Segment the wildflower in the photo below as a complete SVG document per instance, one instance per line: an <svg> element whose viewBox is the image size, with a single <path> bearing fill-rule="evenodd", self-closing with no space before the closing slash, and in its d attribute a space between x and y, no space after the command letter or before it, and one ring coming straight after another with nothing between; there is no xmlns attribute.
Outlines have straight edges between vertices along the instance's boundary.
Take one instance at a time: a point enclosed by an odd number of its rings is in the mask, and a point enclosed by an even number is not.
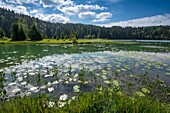
<svg viewBox="0 0 170 113"><path fill-rule="evenodd" d="M68 96L69 95L64 94L60 96L59 100L62 101L60 100L64 101L67 100Z"/></svg>
<svg viewBox="0 0 170 113"><path fill-rule="evenodd" d="M60 108L65 106L66 102L62 102L60 101L59 100L58 105Z"/></svg>
<svg viewBox="0 0 170 113"><path fill-rule="evenodd" d="M56 104L54 102L50 101L48 105L48 107L52 107Z"/></svg>

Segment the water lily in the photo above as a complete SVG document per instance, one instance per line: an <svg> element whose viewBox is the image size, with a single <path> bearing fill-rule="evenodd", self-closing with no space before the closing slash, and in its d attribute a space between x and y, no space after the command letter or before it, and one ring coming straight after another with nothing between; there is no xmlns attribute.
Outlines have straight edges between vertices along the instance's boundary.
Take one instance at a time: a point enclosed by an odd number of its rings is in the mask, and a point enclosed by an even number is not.
<svg viewBox="0 0 170 113"><path fill-rule="evenodd" d="M66 104L66 102L62 102L60 101L59 100L58 105L60 108L65 106Z"/></svg>
<svg viewBox="0 0 170 113"><path fill-rule="evenodd" d="M144 88L142 88L142 91L145 93L150 93L150 91L148 89Z"/></svg>
<svg viewBox="0 0 170 113"><path fill-rule="evenodd" d="M27 82L22 82L21 85L23 85L23 86L27 84Z"/></svg>
<svg viewBox="0 0 170 113"><path fill-rule="evenodd" d="M79 90L80 86L76 85L73 87L74 92L78 93L79 91L80 93L80 88Z"/></svg>
<svg viewBox="0 0 170 113"><path fill-rule="evenodd" d="M14 82L10 83L9 82L8 86L12 86L17 84Z"/></svg>
<svg viewBox="0 0 170 113"><path fill-rule="evenodd" d="M104 83L109 84L110 84L110 81L106 80L105 79Z"/></svg>
<svg viewBox="0 0 170 113"><path fill-rule="evenodd" d="M13 90L12 89L12 93L16 93L21 91L21 89L17 88Z"/></svg>
<svg viewBox="0 0 170 113"><path fill-rule="evenodd" d="M107 79L107 77L103 75L104 76L100 76L105 80Z"/></svg>
<svg viewBox="0 0 170 113"><path fill-rule="evenodd" d="M53 84L58 84L59 82L57 80L52 83Z"/></svg>
<svg viewBox="0 0 170 113"><path fill-rule="evenodd" d="M48 107L53 107L55 104L55 102L50 101L48 105Z"/></svg>
<svg viewBox="0 0 170 113"><path fill-rule="evenodd" d="M49 83L48 81L47 86L51 86L52 85L50 81Z"/></svg>
<svg viewBox="0 0 170 113"><path fill-rule="evenodd" d="M144 96L146 95L141 92L137 91L136 94L141 97L146 97Z"/></svg>
<svg viewBox="0 0 170 113"><path fill-rule="evenodd" d="M61 95L59 99L60 101L64 101L67 100L68 96L69 95L64 94L62 95Z"/></svg>
<svg viewBox="0 0 170 113"><path fill-rule="evenodd" d="M54 89L53 87L49 88L48 87L48 91L51 93Z"/></svg>
<svg viewBox="0 0 170 113"><path fill-rule="evenodd" d="M33 87L29 89L32 91L34 91L38 89L38 87Z"/></svg>
<svg viewBox="0 0 170 113"><path fill-rule="evenodd" d="M115 86L119 86L119 84L117 80L114 80L113 83Z"/></svg>
<svg viewBox="0 0 170 113"><path fill-rule="evenodd" d="M70 99L75 100L76 98L76 96L74 96Z"/></svg>

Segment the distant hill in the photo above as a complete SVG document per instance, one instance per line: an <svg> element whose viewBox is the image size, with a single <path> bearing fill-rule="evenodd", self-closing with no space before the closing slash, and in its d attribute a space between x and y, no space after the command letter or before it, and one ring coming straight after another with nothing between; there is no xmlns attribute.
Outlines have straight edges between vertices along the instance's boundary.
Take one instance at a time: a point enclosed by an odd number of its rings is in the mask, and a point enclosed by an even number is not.
<svg viewBox="0 0 170 113"><path fill-rule="evenodd" d="M25 15L15 13L14 11L10 11L2 8L0 8L0 26L4 31L7 37L10 37L11 32L10 31L11 27L13 23L18 21L20 17L21 18L25 18L27 20L28 26L30 29L30 24L31 26L32 22L36 22L39 29L43 35L44 36L48 38L52 38L55 34L55 37L59 37L64 33L68 38L72 31L73 32L77 32L78 37L81 38L96 38L115 39L144 39L163 40L170 40L170 26L159 26L145 27L141 27L135 28L129 27L123 28L118 26L114 26L110 28L103 27L91 25L79 24L75 24L69 23L65 24L59 23L52 23L40 20L36 18Z"/></svg>

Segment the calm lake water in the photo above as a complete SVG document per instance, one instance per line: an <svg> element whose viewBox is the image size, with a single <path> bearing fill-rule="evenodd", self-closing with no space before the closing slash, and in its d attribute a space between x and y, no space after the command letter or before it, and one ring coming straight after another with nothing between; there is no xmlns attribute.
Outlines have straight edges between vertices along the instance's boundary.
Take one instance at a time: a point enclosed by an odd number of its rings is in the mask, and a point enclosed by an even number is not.
<svg viewBox="0 0 170 113"><path fill-rule="evenodd" d="M146 43L144 44L108 44L95 45L91 44L89 45L0 45L0 71L5 73L5 77L6 81L4 84L6 89L9 96L14 96L19 91L21 96L26 93L29 94L34 94L38 92L42 93L46 91L56 94L61 94L67 92L71 93L74 88L72 87L82 82L77 80L77 72L85 68L87 70L93 72L92 76L100 76L105 80L112 80L112 72L118 72L118 76L148 74L151 78L159 75L161 79L165 81L166 84L170 86L170 43ZM39 72L41 79L41 84L39 89L36 84L36 76ZM79 89L88 91L92 88L94 83L91 82L86 89ZM58 76L57 78L53 76L55 74L55 70L57 70ZM71 67L70 71L72 73L68 78L69 72L70 65ZM91 79L89 75L87 78L87 83L89 83L88 80ZM104 84L104 81L99 80L97 81ZM48 90L53 87L52 91Z"/></svg>

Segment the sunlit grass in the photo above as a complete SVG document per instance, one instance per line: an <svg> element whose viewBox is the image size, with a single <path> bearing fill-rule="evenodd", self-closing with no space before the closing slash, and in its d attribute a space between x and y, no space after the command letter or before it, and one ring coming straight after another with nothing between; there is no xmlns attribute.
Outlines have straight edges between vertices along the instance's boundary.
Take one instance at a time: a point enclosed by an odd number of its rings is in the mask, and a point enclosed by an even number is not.
<svg viewBox="0 0 170 113"><path fill-rule="evenodd" d="M44 39L40 41L12 41L9 39L7 40L0 40L0 44L72 44L72 41L67 39L65 40L63 40L59 39L61 40L51 39ZM112 40L101 39L97 38L98 39L79 39L77 40L78 44L136 44L137 42L126 41Z"/></svg>

